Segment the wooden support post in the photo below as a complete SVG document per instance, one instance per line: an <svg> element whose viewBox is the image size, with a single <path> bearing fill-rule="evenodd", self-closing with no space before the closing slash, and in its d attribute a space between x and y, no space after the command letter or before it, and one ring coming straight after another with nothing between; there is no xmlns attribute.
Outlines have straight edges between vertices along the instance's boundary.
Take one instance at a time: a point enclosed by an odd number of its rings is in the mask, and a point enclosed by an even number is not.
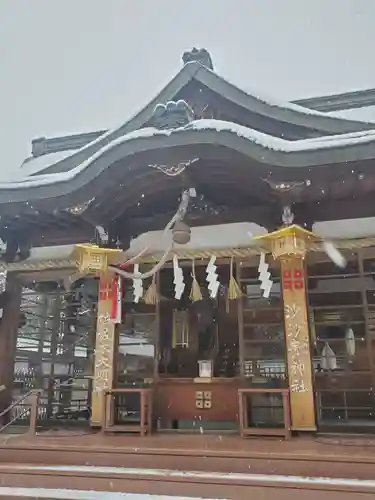
<svg viewBox="0 0 375 500"><path fill-rule="evenodd" d="M244 298L242 297L237 301L237 308L238 330L238 341L239 351L238 349L239 359L240 375L243 380L245 377L245 353L244 330ZM242 289L241 278L241 265L240 261L236 260L235 266L236 272L236 279L238 284Z"/></svg>
<svg viewBox="0 0 375 500"><path fill-rule="evenodd" d="M280 257L282 280L282 287L284 307L284 315L289 385L290 391L291 423L292 430L305 431L316 431L314 396L312 377L312 365L309 336L309 326L307 306L305 270L303 258L298 256Z"/></svg>
<svg viewBox="0 0 375 500"><path fill-rule="evenodd" d="M17 341L17 337L20 319L21 286L14 275L8 274L6 283L5 302L3 309L3 313L0 325L0 383L5 389L1 391L0 398L0 412L6 408L11 404L12 400L13 375Z"/></svg>
<svg viewBox="0 0 375 500"><path fill-rule="evenodd" d="M40 394L39 391L34 391L30 396L31 403L30 416L30 423L28 433L31 436L35 436L37 432L38 410Z"/></svg>
<svg viewBox="0 0 375 500"><path fill-rule="evenodd" d="M154 341L154 356L153 379L154 384L159 378L159 369L160 351L161 353L160 344L161 339L160 336L160 276L158 272L156 276L157 298L157 302L155 305Z"/></svg>
<svg viewBox="0 0 375 500"><path fill-rule="evenodd" d="M97 317L97 324L95 348L94 361L94 374L92 398L92 406L91 425L94 427L101 427L102 423L102 417L104 409L102 407L104 403L103 392L112 388L114 379L116 347L116 326L111 319L112 301L114 292L113 279L113 275L109 273L100 278Z"/></svg>

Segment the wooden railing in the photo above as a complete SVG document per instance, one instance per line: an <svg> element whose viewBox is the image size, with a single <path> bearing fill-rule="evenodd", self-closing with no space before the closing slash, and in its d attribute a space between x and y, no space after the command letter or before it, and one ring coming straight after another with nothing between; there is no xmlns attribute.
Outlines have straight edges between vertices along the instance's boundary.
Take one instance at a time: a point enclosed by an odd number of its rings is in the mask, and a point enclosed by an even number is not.
<svg viewBox="0 0 375 500"><path fill-rule="evenodd" d="M150 387L128 387L126 388L117 388L103 391L102 396L102 432L136 432L143 436L151 434L152 430L153 389ZM115 424L114 411L114 396L121 394L125 395L131 393L139 394L140 398L140 412L139 425L125 424Z"/></svg>
<svg viewBox="0 0 375 500"><path fill-rule="evenodd" d="M10 426L10 425L29 412L30 412L30 416L28 434L31 435L35 435L37 429L38 409L39 401L41 390L37 390L33 389L14 402L7 408L0 413L0 421L7 415L16 407L28 399L30 399L30 407L27 408L22 412L11 419L4 425L0 429L0 433Z"/></svg>
<svg viewBox="0 0 375 500"><path fill-rule="evenodd" d="M262 388L249 387L245 388L239 388L238 393L240 433L242 437L253 435L259 435L276 436L280 435L285 437L285 439L290 439L291 435L290 406L290 398L289 389L285 388ZM282 396L283 406L283 427L263 428L249 426L249 423L247 407L247 397L256 394L279 394Z"/></svg>

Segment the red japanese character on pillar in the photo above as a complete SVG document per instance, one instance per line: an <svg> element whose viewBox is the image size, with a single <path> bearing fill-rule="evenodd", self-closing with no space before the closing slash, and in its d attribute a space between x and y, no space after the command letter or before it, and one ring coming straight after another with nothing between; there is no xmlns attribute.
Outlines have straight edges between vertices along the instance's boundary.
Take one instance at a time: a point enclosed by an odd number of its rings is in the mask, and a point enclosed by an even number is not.
<svg viewBox="0 0 375 500"><path fill-rule="evenodd" d="M109 276L109 277L102 278L100 279L99 290L99 296L100 300L108 300L112 299L113 295L113 290L114 286L113 282L113 278Z"/></svg>
<svg viewBox="0 0 375 500"><path fill-rule="evenodd" d="M303 268L297 268L292 270L288 269L283 271L283 284L284 290L292 291L297 290L303 290L305 286L305 276Z"/></svg>

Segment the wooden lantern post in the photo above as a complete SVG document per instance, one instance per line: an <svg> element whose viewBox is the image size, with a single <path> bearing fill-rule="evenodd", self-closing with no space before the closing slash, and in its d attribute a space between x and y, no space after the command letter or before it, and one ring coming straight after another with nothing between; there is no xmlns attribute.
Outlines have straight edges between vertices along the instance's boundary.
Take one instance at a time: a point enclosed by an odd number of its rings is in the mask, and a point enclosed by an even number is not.
<svg viewBox="0 0 375 500"><path fill-rule="evenodd" d="M312 362L310 349L308 312L306 286L305 265L304 260L310 245L318 240L318 236L296 225L290 225L268 234L257 238L257 240L266 243L266 247L271 251L274 258L280 261L281 269L281 278L284 308L284 319L287 354L287 361L290 396L292 430L303 431L316 431L316 426L314 396L312 377Z"/></svg>
<svg viewBox="0 0 375 500"><path fill-rule="evenodd" d="M113 388L115 364L116 344L116 326L111 317L114 289L114 275L108 271L108 266L121 260L122 250L103 248L89 244L84 245L76 245L74 253L76 259L79 272L85 275L100 276L99 286L96 335L95 345L93 383L91 425L95 427L101 427L103 412L103 391Z"/></svg>

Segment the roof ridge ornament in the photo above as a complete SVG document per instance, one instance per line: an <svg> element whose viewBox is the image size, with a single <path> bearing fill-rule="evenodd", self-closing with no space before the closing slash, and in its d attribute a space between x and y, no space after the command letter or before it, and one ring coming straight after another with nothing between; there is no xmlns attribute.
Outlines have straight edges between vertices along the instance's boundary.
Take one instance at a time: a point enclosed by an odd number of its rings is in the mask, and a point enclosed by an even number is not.
<svg viewBox="0 0 375 500"><path fill-rule="evenodd" d="M91 199L77 205L65 208L63 211L67 212L73 215L82 215L95 200L95 197L91 198ZM55 211L58 212L58 210Z"/></svg>
<svg viewBox="0 0 375 500"><path fill-rule="evenodd" d="M158 129L170 129L183 127L195 119L194 110L189 106L187 102L183 100L170 101L165 104L157 104L152 114L151 122L154 127Z"/></svg>
<svg viewBox="0 0 375 500"><path fill-rule="evenodd" d="M272 192L279 200L282 205L282 213L281 217L283 226L292 226L295 218L294 214L291 207L293 203L299 199L306 187L310 185L308 181L285 181L273 180L269 178L264 178L263 181L268 185Z"/></svg>
<svg viewBox="0 0 375 500"><path fill-rule="evenodd" d="M175 164L169 164L165 165L161 164L151 164L147 165L151 168L154 168L161 171L162 172L166 175L170 177L174 177L179 175L183 173L188 166L200 160L198 159L200 158L194 158L185 161L181 161Z"/></svg>
<svg viewBox="0 0 375 500"><path fill-rule="evenodd" d="M209 69L213 71L213 64L211 56L207 49L203 48L199 48L193 47L192 49L183 53L182 58L183 64L185 65L191 62L198 62Z"/></svg>

